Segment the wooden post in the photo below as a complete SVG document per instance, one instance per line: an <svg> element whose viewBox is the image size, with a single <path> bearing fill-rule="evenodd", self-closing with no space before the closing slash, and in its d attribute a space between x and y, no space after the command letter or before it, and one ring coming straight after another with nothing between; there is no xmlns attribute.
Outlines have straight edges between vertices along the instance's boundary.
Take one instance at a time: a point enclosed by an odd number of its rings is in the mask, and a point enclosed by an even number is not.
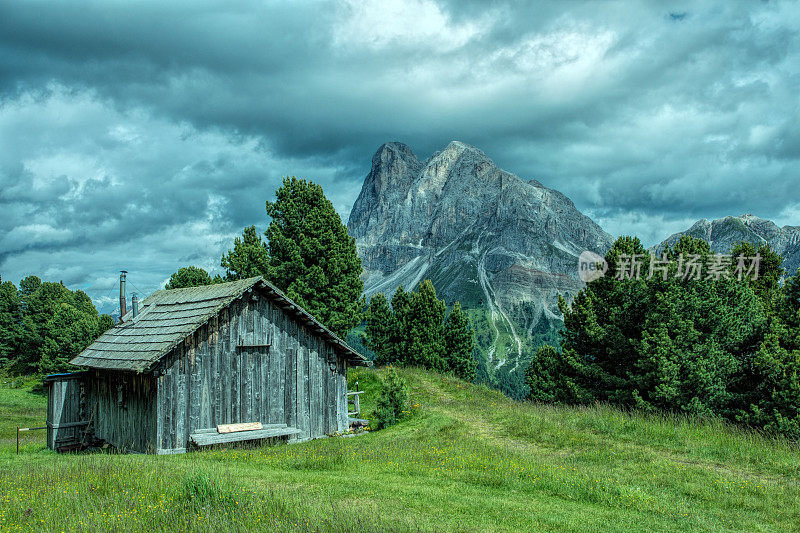
<svg viewBox="0 0 800 533"><path fill-rule="evenodd" d="M47 429L47 426L39 427L27 427L21 428L17 425L17 454L19 454L19 433L22 431L27 431L36 430Z"/></svg>

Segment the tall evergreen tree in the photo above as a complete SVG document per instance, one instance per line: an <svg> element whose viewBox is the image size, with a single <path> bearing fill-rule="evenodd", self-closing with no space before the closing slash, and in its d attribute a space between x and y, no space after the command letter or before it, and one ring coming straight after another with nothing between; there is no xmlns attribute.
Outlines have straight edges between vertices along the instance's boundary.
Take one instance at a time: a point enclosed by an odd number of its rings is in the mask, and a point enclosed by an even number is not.
<svg viewBox="0 0 800 533"><path fill-rule="evenodd" d="M113 327L114 327L114 321L112 317L106 314L101 315L99 320L95 337L98 337L105 332Z"/></svg>
<svg viewBox="0 0 800 533"><path fill-rule="evenodd" d="M406 325L409 337L408 358L408 363L434 369L440 371L447 371L448 369L444 356L443 331L446 309L445 303L437 297L436 290L430 280L425 280L418 286L417 290L412 293Z"/></svg>
<svg viewBox="0 0 800 533"><path fill-rule="evenodd" d="M687 235L682 235L674 245L666 247L663 253L674 261L678 260L681 254L685 259L692 255L698 255L705 260L711 253L710 245L706 241Z"/></svg>
<svg viewBox="0 0 800 533"><path fill-rule="evenodd" d="M262 240L254 225L244 228L241 238L235 238L233 248L221 257L221 266L226 269L226 279L230 281L260 276L270 279L270 272L269 265L270 261L268 247Z"/></svg>
<svg viewBox="0 0 800 533"><path fill-rule="evenodd" d="M270 278L275 285L341 337L361 321L360 310L365 306L362 296L363 282L360 278L362 266L356 251L355 240L350 236L331 202L325 196L321 186L310 181L287 176L276 193L277 200L266 204L267 213L272 219L266 233L269 242Z"/></svg>
<svg viewBox="0 0 800 533"><path fill-rule="evenodd" d="M574 386L575 401L605 400L629 405L635 403L633 385L625 372L636 363L635 348L644 326L648 310L652 308L646 282L649 254L638 238L623 236L618 239L604 257L609 266L608 275L593 282L577 295L569 306L560 299L560 307L564 317L565 328L562 332L563 360L572 368L572 382Z"/></svg>
<svg viewBox="0 0 800 533"><path fill-rule="evenodd" d="M735 412L737 421L742 422L782 434L794 439L800 439L800 350L797 343L799 335L797 331L792 331L779 320L774 320L765 336L761 345L752 359L752 372L753 376L751 388L740 408Z"/></svg>
<svg viewBox="0 0 800 533"><path fill-rule="evenodd" d="M561 352L553 346L545 345L537 349L525 371L525 382L529 389L527 399L538 402L553 403L578 403L575 398L574 386L570 386L568 381L571 373L566 371Z"/></svg>
<svg viewBox="0 0 800 533"><path fill-rule="evenodd" d="M475 380L476 361L473 356L475 345L475 338L473 329L466 314L462 309L460 303L456 302L445 321L443 334L445 367L459 377L470 382Z"/></svg>
<svg viewBox="0 0 800 533"><path fill-rule="evenodd" d="M588 284L570 304L559 301L565 319L561 350L547 347L537 351L525 375L532 400L573 403L605 401L646 410L670 410L703 415L714 415L775 431L794 438L800 437L800 297L800 280L789 278L784 288L780 286L780 257L765 246L739 245L734 251L749 257L760 254L761 262L757 280L710 275L706 269L720 260L705 242L685 236L665 252L675 263L668 265L666 275L636 277L616 276L617 266L630 265L631 254L642 254L643 268L651 261L637 239L620 238L605 257L611 266L609 276ZM689 256L698 258L701 274L686 276Z"/></svg>
<svg viewBox="0 0 800 533"><path fill-rule="evenodd" d="M365 329L364 342L366 346L376 354L376 358L375 362L380 365L394 362L391 358L391 339L394 318L391 309L387 300L383 293L377 293L371 298L365 314Z"/></svg>
<svg viewBox="0 0 800 533"><path fill-rule="evenodd" d="M411 303L413 292L407 292L402 284L396 290L391 300L393 318L390 324L390 330L388 346L386 348L386 362L402 364L409 364L409 358L413 347L410 339L411 335Z"/></svg>
<svg viewBox="0 0 800 533"><path fill-rule="evenodd" d="M785 285L779 308L780 316L787 327L800 333L800 268L795 274L787 279Z"/></svg>
<svg viewBox="0 0 800 533"><path fill-rule="evenodd" d="M74 301L73 294L63 284L52 282L42 282L37 279L31 281L36 276L29 276L19 284L26 287L25 303L22 324L22 335L18 357L14 364L14 371L25 374L38 372L45 344L50 335L49 324L51 318L55 316L60 306L65 303L74 309ZM34 292L26 292L35 287Z"/></svg>
<svg viewBox="0 0 800 533"><path fill-rule="evenodd" d="M768 429L796 439L800 439L800 272L787 279L785 284L774 301L775 311L763 340L753 356L746 360L744 379L742 377L740 408L734 413L738 421Z"/></svg>
<svg viewBox="0 0 800 533"><path fill-rule="evenodd" d="M35 292L41 287L42 283L41 279L34 275L30 275L21 280L19 286L19 292L20 298L24 300L24 299Z"/></svg>

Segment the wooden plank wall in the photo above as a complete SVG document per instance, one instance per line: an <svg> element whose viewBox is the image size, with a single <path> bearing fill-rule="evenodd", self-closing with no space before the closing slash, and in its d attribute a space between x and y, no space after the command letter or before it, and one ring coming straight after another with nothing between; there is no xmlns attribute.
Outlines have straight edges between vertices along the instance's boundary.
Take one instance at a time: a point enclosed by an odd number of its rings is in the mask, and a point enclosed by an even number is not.
<svg viewBox="0 0 800 533"><path fill-rule="evenodd" d="M63 426L80 422L84 420L85 412L84 398L81 393L85 383L80 379L68 378L53 381L48 384L46 424L47 428L47 444L50 449L56 450L61 447L79 444L85 430L85 426Z"/></svg>
<svg viewBox="0 0 800 533"><path fill-rule="evenodd" d="M301 430L298 439L313 438L347 429L346 388L346 363L341 356L335 356L333 372L328 363L329 345L265 297L255 299L248 297L238 300L176 348L166 359L163 374L158 380L158 447L160 453L178 453L184 451L192 432L221 424L259 422L265 424L282 423ZM249 345L270 343L270 347L236 348L240 344Z"/></svg>
<svg viewBox="0 0 800 533"><path fill-rule="evenodd" d="M101 439L122 450L146 453L155 450L156 420L155 422L156 390L155 380L151 374L139 374L128 372L95 371L87 380L87 420L91 418L94 437Z"/></svg>

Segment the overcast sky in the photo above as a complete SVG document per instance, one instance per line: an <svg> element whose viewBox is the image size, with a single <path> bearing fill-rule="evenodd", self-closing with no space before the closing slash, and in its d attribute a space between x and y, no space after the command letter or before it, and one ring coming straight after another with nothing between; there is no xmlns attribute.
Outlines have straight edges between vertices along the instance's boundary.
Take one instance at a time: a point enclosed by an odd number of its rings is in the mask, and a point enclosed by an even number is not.
<svg viewBox="0 0 800 533"><path fill-rule="evenodd" d="M325 2L34 1L0 0L0 275L15 282L31 272L85 291L110 312L118 270L126 268L134 287L144 294L156 290L177 267L191 264L219 270L219 257L246 224L266 228L264 204L287 173L321 182L345 222L376 149L391 139L407 143L422 160L454 139L477 145L505 169L563 192L611 234L638 234L650 246L699 219L751 213L785 224L800 225L800 38L800 8L797 3L725 1L665 6L661 3L552 2L530 7L527 3L414 0Z"/></svg>

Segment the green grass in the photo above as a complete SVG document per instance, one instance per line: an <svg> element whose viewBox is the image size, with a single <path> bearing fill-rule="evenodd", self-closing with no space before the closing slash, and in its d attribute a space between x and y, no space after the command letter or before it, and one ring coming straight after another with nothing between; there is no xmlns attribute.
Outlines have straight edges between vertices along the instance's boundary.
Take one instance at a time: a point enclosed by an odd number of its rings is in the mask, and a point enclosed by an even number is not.
<svg viewBox="0 0 800 533"><path fill-rule="evenodd" d="M43 433L26 435L21 456L14 455L14 416L44 416L42 398L19 390L0 389L0 409L4 426L0 440L0 529L43 530L353 531L418 530L497 531L536 530L598 531L633 530L788 531L800 529L800 454L793 444L734 428L718 421L627 413L610 407L566 408L517 403L492 390L420 370L401 370L416 406L407 421L388 429L350 438L329 438L300 444L214 450L164 457L99 453L61 456L45 450ZM364 412L374 407L381 371L360 370L349 377L364 389Z"/></svg>
<svg viewBox="0 0 800 533"><path fill-rule="evenodd" d="M5 443L10 439L16 439L16 427L39 427L44 426L46 405L46 398L42 392L34 392L34 389L40 389L41 379L37 378L20 378L0 377L0 443ZM34 441L44 443L44 436L41 430L37 432L21 432L21 442Z"/></svg>

